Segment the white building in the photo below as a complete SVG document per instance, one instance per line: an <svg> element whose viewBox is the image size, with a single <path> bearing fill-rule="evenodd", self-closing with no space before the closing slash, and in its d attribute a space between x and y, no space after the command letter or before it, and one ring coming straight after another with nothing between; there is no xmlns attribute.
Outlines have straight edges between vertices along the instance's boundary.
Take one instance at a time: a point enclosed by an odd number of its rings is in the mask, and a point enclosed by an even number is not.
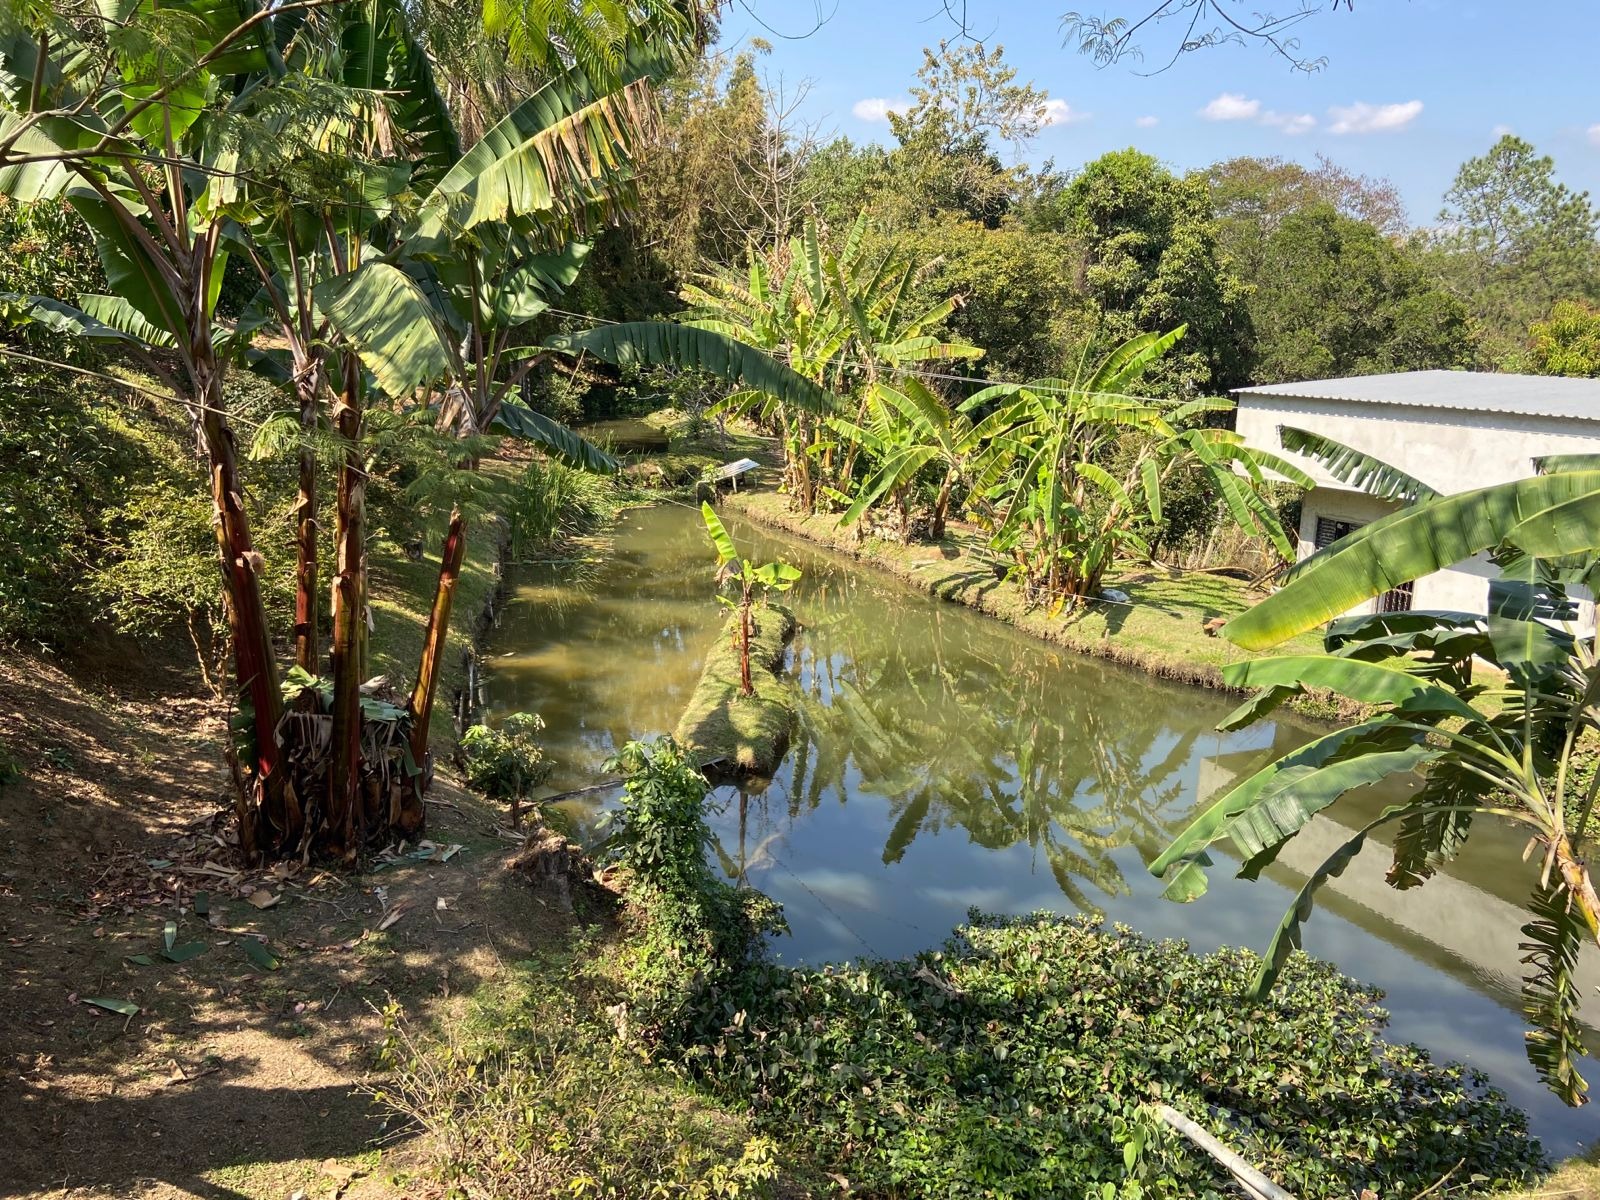
<svg viewBox="0 0 1600 1200"><path fill-rule="evenodd" d="M1434 370L1245 388L1238 391L1237 430L1251 446L1279 453L1303 468L1319 485L1305 496L1299 533L1300 558L1400 506L1397 502L1376 499L1335 480L1319 464L1283 450L1278 430L1286 426L1325 436L1386 462L1443 493L1471 490L1536 475L1534 459L1557 454L1600 453L1600 380ZM1487 606L1487 588L1496 571L1481 555L1386 594L1354 611L1438 609L1484 613ZM1584 602L1577 621L1581 630L1594 629L1593 605Z"/></svg>

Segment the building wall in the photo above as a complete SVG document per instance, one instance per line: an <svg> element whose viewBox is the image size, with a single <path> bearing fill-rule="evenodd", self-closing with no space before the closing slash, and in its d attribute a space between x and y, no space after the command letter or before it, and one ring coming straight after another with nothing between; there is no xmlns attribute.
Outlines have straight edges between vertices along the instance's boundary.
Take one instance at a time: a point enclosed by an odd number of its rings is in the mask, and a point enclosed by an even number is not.
<svg viewBox="0 0 1600 1200"><path fill-rule="evenodd" d="M1481 555L1447 569L1414 581L1413 607L1419 609L1438 609L1483 613L1487 606L1488 584L1499 572L1486 556ZM1322 517L1363 525L1386 515L1400 507L1396 502L1380 500L1365 494L1338 487L1330 488L1319 487L1307 493L1302 501L1302 513L1298 541L1298 557L1303 559L1314 552L1317 521ZM1593 629L1593 606L1580 603L1580 624L1586 629ZM1372 600L1352 609L1351 613L1369 613L1376 610L1377 600Z"/></svg>
<svg viewBox="0 0 1600 1200"><path fill-rule="evenodd" d="M1533 459L1553 454L1600 453L1600 420L1588 424L1563 419L1376 405L1368 403L1241 395L1236 428L1250 445L1286 455L1321 484L1304 497L1298 550L1301 559L1313 552L1317 518L1324 517L1364 524L1393 511L1398 505L1348 489L1311 461L1283 451L1277 428L1287 424L1326 436L1387 462L1443 492L1461 492L1534 475ZM1486 556L1482 555L1414 582L1413 608L1485 612L1488 585L1498 572ZM1586 594L1574 589L1580 603L1576 631L1586 636L1595 632L1595 606ZM1369 601L1351 612L1375 612L1377 601Z"/></svg>
<svg viewBox="0 0 1600 1200"><path fill-rule="evenodd" d="M1458 492L1534 475L1533 458L1562 453L1600 453L1600 412L1595 422L1381 405L1363 402L1312 400L1281 396L1261 397L1240 395L1236 428L1249 445L1283 454L1278 432L1280 424L1298 427L1326 436L1391 464L1442 492ZM1285 455L1323 485L1340 486L1321 467L1295 455Z"/></svg>

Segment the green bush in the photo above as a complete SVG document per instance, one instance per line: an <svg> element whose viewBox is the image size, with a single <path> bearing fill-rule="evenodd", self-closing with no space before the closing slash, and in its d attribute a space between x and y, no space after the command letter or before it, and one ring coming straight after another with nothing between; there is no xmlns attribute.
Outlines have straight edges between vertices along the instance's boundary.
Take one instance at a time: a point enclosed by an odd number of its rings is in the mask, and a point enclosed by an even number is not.
<svg viewBox="0 0 1600 1200"><path fill-rule="evenodd" d="M763 1125L865 1192L900 1195L1081 1197L1128 1180L1124 1150L1150 1102L1166 1102L1216 1130L1248 1160L1300 1197L1415 1194L1431 1185L1447 1196L1530 1180L1544 1159L1522 1115L1474 1071L1433 1063L1421 1048L1385 1043L1378 994L1299 954L1270 997L1259 1004L1243 999L1257 960L1242 950L1196 957L1180 942L1147 940L1124 927L1106 930L1090 919L1047 915L1000 919L975 914L944 950L910 959L803 971L763 964L692 995L677 1048L685 1063L721 1097L754 1105ZM1228 1195L1232 1189L1212 1161L1177 1138L1163 1138L1142 1147L1139 1187L1149 1197Z"/></svg>
<svg viewBox="0 0 1600 1200"><path fill-rule="evenodd" d="M138 405L127 404L60 372L26 369L0 361L0 518L9 534L0 540L0 641L27 640L50 644L94 614L84 583L108 550L113 552L121 529L116 509L132 488L183 461L184 451L175 434L160 419Z"/></svg>
<svg viewBox="0 0 1600 1200"><path fill-rule="evenodd" d="M614 485L610 479L574 469L553 461L535 461L527 464L506 502L505 516L509 523L511 556L515 560L525 558L563 535L580 533L611 513L613 506Z"/></svg>
<svg viewBox="0 0 1600 1200"><path fill-rule="evenodd" d="M623 977L647 1024L675 1024L687 998L698 990L731 980L760 960L766 933L784 930L780 907L760 892L730 885L708 864L713 838L705 820L709 788L704 777L671 738L662 738L650 743L629 742L605 768L627 776L621 807L613 816L605 856L628 872L627 897L635 926L624 956Z"/></svg>
<svg viewBox="0 0 1600 1200"><path fill-rule="evenodd" d="M505 716L497 729L477 724L465 730L460 742L467 784L490 799L510 803L514 825L519 823L521 803L548 778L552 765L546 760L537 736L545 725L539 715L519 712Z"/></svg>

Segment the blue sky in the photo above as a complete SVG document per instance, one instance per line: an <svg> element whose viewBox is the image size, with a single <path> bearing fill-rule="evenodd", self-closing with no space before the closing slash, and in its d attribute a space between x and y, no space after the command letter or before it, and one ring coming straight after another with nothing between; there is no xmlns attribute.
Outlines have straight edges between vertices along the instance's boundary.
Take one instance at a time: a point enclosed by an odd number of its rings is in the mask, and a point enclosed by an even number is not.
<svg viewBox="0 0 1600 1200"><path fill-rule="evenodd" d="M1460 162L1485 151L1503 131L1512 130L1555 159L1559 177L1570 186L1600 193L1600 88L1595 87L1600 11L1596 0L1538 0L1522 6L1498 0L1357 0L1353 11L1323 12L1298 27L1304 51L1329 59L1317 74L1297 73L1263 46L1213 48L1186 55L1162 75L1140 76L1156 59L1101 68L1062 46L1058 17L1068 8L1111 15L1147 10L1149 0L997 0L967 0L971 27L988 44L1001 43L1017 72L1065 104L1070 117L1045 129L1026 158L1070 169L1108 150L1134 145L1181 170L1240 154L1277 155L1310 163L1318 152L1355 171L1389 178L1399 186L1414 224L1430 223ZM921 49L953 31L937 0L839 0L831 17L808 36L784 41L755 19L786 33L802 33L815 23L811 0L749 0L723 18L724 46L758 35L774 43L762 69L790 86L810 80L806 116L856 140L890 140L886 121L861 118L874 101L903 102L921 59ZM1171 26L1152 35L1151 47L1172 45L1178 30Z"/></svg>

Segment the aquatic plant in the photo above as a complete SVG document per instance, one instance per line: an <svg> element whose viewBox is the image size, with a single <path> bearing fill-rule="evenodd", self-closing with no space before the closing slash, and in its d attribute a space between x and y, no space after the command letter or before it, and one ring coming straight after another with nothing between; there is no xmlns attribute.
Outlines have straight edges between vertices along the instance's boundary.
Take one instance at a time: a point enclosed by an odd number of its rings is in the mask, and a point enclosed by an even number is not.
<svg viewBox="0 0 1600 1200"><path fill-rule="evenodd" d="M1013 918L973 915L943 949L909 958L802 970L765 963L690 995L681 1038L667 1048L717 1095L752 1105L762 1125L866 1194L1035 1197L1084 1196L1124 1184L1127 1166L1115 1132L1140 1126L1144 1105L1167 1102L1217 1131L1243 1156L1300 1198L1468 1192L1531 1180L1545 1159L1520 1113L1476 1071L1432 1061L1421 1048L1385 1042L1380 994L1299 953L1287 962L1278 990L1259 1000L1240 999L1259 961L1246 950L1195 956L1181 941L1151 941L1124 927L1104 928L1093 918L1041 914ZM1141 1194L1175 1198L1227 1195L1232 1186L1213 1161L1176 1138L1157 1138L1142 1147Z"/></svg>

